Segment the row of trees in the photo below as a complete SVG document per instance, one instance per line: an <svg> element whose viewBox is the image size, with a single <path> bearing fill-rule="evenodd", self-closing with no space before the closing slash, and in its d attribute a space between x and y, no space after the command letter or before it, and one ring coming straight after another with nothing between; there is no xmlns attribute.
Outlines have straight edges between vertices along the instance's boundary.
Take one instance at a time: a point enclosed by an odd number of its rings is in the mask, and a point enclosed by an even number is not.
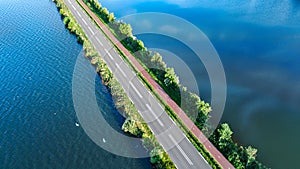
<svg viewBox="0 0 300 169"><path fill-rule="evenodd" d="M139 60L141 64L145 66L150 74L160 85L166 92L186 113L202 131L209 131L210 126L207 122L209 118L209 114L212 110L211 106L207 103L201 100L199 96L189 91L187 88L180 85L178 77L173 68L169 68L163 60L161 54L153 52L147 50L142 41L133 36L132 29L130 25L120 21L116 21L116 19L107 19L113 13L109 13L107 9L102 7L96 0L84 0L88 5L109 27L122 44ZM210 139L212 142L233 165L237 168L243 169L244 168L267 168L256 160L256 156L257 150L251 147L252 146L246 148L235 143L232 138L232 132L228 124L224 123L219 126ZM154 148L155 152L160 152ZM135 131L136 135L139 131Z"/></svg>
<svg viewBox="0 0 300 169"><path fill-rule="evenodd" d="M97 15L105 22L107 23L112 22L116 19L115 18L114 14L109 12L107 8L102 7L102 5L96 0L83 0L83 2L85 2L92 11Z"/></svg>
<svg viewBox="0 0 300 169"><path fill-rule="evenodd" d="M114 77L110 70L89 41L76 21L62 0L54 0L58 9L59 9L61 15L64 23L69 31L77 36L78 42L82 44L85 52L85 56L89 58L92 64L96 66L96 70L101 77L103 82L110 90L113 97L115 101L115 105L119 112L123 114L126 118L122 126L122 131L129 133L134 136L142 138L144 146L150 151L150 158L153 168L162 169L166 168L175 169L174 165L167 154L160 145L140 115L135 107L131 102L128 97L119 83ZM96 5L99 7L101 5ZM105 12L106 10L102 10Z"/></svg>
<svg viewBox="0 0 300 169"><path fill-rule="evenodd" d="M187 90L187 88L180 86L178 77L175 72L173 68L167 67L166 63L163 61L162 57L159 53L148 51L143 42L132 35L132 27L128 24L120 21L116 21L115 19L108 21L105 19L111 14L102 12L104 8L95 0L85 0L86 4L90 7L92 11L95 11L102 20L106 20L108 25L112 29L116 36L127 49L146 67L148 71L152 76L161 86L172 99L179 105L196 124L198 126L202 129L208 118L211 110L209 104L201 100L200 97L194 94ZM102 18L103 14L106 16Z"/></svg>

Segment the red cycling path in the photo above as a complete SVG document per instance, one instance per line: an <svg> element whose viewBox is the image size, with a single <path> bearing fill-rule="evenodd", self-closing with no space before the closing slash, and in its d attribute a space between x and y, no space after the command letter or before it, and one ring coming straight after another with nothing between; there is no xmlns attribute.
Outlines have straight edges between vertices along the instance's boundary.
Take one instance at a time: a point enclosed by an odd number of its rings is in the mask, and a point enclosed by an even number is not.
<svg viewBox="0 0 300 169"><path fill-rule="evenodd" d="M110 39L114 45L116 45L124 54L132 64L143 76L150 84L153 88L158 94L173 111L174 111L184 124L196 137L199 141L213 157L223 169L234 169L233 165L224 157L206 137L194 123L189 118L186 114L169 96L161 87L148 73L141 65L136 59L120 42L111 32L106 26L88 7L82 0L77 0L77 1L93 19L98 25L101 29Z"/></svg>

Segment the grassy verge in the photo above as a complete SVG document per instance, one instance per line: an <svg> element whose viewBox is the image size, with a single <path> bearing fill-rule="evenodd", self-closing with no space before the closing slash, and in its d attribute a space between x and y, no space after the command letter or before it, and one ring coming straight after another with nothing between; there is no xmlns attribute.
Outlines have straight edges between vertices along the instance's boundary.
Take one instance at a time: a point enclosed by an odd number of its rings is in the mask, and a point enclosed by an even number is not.
<svg viewBox="0 0 300 169"><path fill-rule="evenodd" d="M113 98L114 98L116 107L120 112L126 116L126 119L122 126L123 131L129 133L134 136L142 138L144 146L150 151L150 158L153 168L175 168L175 166L167 154L160 145L151 131L140 115L137 110L124 91L122 87L119 83L114 77L110 70L104 61L96 51L95 49L88 39L84 32L78 24L75 19L71 13L68 9L63 0L53 0L56 4L64 23L66 27L72 34L76 35L78 43L82 44L85 52L85 56L90 59L91 64L95 66L98 73L101 77L103 82L109 89Z"/></svg>

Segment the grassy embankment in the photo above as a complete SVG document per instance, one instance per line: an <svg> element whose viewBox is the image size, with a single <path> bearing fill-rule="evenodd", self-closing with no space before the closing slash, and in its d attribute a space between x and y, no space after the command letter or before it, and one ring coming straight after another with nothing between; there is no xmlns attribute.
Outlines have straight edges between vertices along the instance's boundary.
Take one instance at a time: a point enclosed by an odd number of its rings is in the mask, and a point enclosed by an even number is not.
<svg viewBox="0 0 300 169"><path fill-rule="evenodd" d="M82 44L86 57L90 59L91 63L95 66L98 73L101 77L103 82L110 90L111 94L115 101L115 105L118 110L127 117L122 127L123 131L129 133L134 136L142 138L144 146L149 150L150 154L150 158L153 168L175 168L173 163L167 154L160 145L157 141L155 137L142 118L135 107L131 102L121 86L109 69L106 64L90 42L81 28L77 23L75 19L70 12L65 4L63 0L53 0L56 4L64 23L66 27L72 34L76 35L78 43Z"/></svg>
<svg viewBox="0 0 300 169"><path fill-rule="evenodd" d="M116 21L114 15L105 8L101 6L101 4L94 0L83 0L87 5L121 42L135 57L140 63L173 100L179 105L184 105L182 108L196 125L203 131L208 131L210 126L206 123L209 118L209 113L211 109L210 105L201 100L200 97L195 94L188 91L186 87L181 86L173 68L169 68L163 60L160 54L148 51L144 46L143 42L135 38L132 34L132 29L130 25L120 21ZM256 160L256 156L257 150L250 146L246 148L235 143L232 138L232 132L228 125L225 123L219 126L210 139L210 140L223 154L236 168L267 168ZM197 139L185 126L177 116L159 96L153 89L144 77L139 74L140 77L152 92L156 95L160 102L164 105L166 110L172 118L183 130L187 136L199 151L212 166L214 168L220 168L216 161L212 158L210 154ZM126 56L119 50L120 53L123 57L131 65ZM130 66L134 69L134 66ZM194 118L196 114L196 118Z"/></svg>

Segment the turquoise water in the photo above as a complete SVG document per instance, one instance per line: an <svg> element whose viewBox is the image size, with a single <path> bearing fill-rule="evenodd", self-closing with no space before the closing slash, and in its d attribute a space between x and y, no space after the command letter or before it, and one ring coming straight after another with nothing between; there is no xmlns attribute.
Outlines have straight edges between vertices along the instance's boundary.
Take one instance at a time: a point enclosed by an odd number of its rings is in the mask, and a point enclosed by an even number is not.
<svg viewBox="0 0 300 169"><path fill-rule="evenodd" d="M300 2L295 0L277 1L264 1L260 0L248 1L238 1L234 0L224 1L199 1L195 0L183 1L170 0L166 1L141 1L135 0L126 2L118 0L113 1L101 0L100 2L119 18L131 14L143 12L163 12L184 18L195 25L207 35L218 52L224 67L227 79L228 90L226 106L222 121L230 123L234 133L234 138L244 146L251 145L259 149L258 159L268 166L274 168L298 168L300 133L300 110L300 75L300 52L299 48L300 42ZM201 97L210 102L210 86L207 73L201 62L189 48L178 41L161 35L145 34L137 36L144 41L146 47L164 49L176 54L188 65L193 72L197 80ZM182 83L189 86L189 82L185 82L186 76L180 72L182 64L176 64L171 56L165 55L164 58L169 65L175 67ZM146 24L139 20L129 21L132 26ZM167 23L172 30L176 30L177 24Z"/></svg>
<svg viewBox="0 0 300 169"><path fill-rule="evenodd" d="M130 159L112 154L98 147L85 133L81 127L74 124L78 122L73 105L72 96L72 78L76 57L84 57L81 52L83 46L76 44L76 38L67 31L53 2L46 0L29 0L25 1L17 0L0 0L0 104L0 168L6 169L61 168L79 169L86 168L94 169L105 168L150 168L149 159ZM110 95L106 88L101 84L101 80L96 77L96 92L99 108L111 126L121 132L120 128L124 119L115 109ZM85 66L91 66L87 60Z"/></svg>

